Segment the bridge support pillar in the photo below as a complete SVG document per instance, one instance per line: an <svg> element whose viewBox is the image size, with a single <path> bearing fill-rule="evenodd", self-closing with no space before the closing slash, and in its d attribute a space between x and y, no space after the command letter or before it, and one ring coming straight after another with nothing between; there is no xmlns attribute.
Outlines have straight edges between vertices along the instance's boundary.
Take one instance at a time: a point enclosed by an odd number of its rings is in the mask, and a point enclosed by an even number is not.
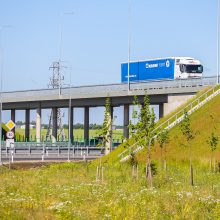
<svg viewBox="0 0 220 220"><path fill-rule="evenodd" d="M52 119L53 117L52 124L52 143L55 143L57 140L57 108L55 107L53 108L52 109Z"/></svg>
<svg viewBox="0 0 220 220"><path fill-rule="evenodd" d="M11 112L11 119L15 124L15 119L16 121L15 117L16 113L15 109L12 109ZM12 129L12 130L14 133L15 135L15 128Z"/></svg>
<svg viewBox="0 0 220 220"><path fill-rule="evenodd" d="M123 134L125 138L129 138L129 127L128 129L129 122L129 104L125 104L124 107L124 121L123 130Z"/></svg>
<svg viewBox="0 0 220 220"><path fill-rule="evenodd" d="M41 140L41 108L40 107L36 109L36 141L38 144Z"/></svg>
<svg viewBox="0 0 220 220"><path fill-rule="evenodd" d="M25 112L25 141L29 141L30 139L30 109L26 109Z"/></svg>
<svg viewBox="0 0 220 220"><path fill-rule="evenodd" d="M89 143L89 107L85 107L84 110L84 140L86 145L90 144Z"/></svg>
<svg viewBox="0 0 220 220"><path fill-rule="evenodd" d="M69 124L70 128L70 132L69 130L70 134L69 136L70 138L72 144L74 139L73 131L73 127L74 115L73 117L74 110L72 106L69 110L70 112L70 116L69 114L70 118L69 120L70 126Z"/></svg>
<svg viewBox="0 0 220 220"><path fill-rule="evenodd" d="M164 104L159 104L159 119L163 117L164 117Z"/></svg>

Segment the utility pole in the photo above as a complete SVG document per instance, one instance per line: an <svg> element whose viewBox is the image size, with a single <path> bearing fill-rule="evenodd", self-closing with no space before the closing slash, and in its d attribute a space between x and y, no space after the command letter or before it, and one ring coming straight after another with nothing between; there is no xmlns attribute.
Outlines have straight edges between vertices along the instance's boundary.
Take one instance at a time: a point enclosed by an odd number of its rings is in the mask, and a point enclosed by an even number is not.
<svg viewBox="0 0 220 220"><path fill-rule="evenodd" d="M216 82L218 86L219 83L219 12L220 4L219 0L217 0L217 80Z"/></svg>
<svg viewBox="0 0 220 220"><path fill-rule="evenodd" d="M128 82L127 80L128 84L128 93L130 90L130 48L131 44L130 46L131 42L131 0L129 0L129 4L128 8L129 6L128 13Z"/></svg>
<svg viewBox="0 0 220 220"><path fill-rule="evenodd" d="M2 94L3 90L2 92L3 86L3 51L1 43L2 31L5 28L11 28L11 25L0 25L0 167L3 163L2 162Z"/></svg>
<svg viewBox="0 0 220 220"><path fill-rule="evenodd" d="M63 83L64 78L61 72L62 67L63 68L60 63L60 61L56 62L53 62L52 66L49 68L52 69L52 76L50 79L50 84L47 86L50 88L56 89L57 87L59 90L59 95L61 95L62 81ZM62 120L63 116L60 108L57 108L57 113L58 131L58 137L61 136L61 140L64 141L65 141L65 134ZM46 136L46 141L48 141L50 135L52 130L52 123L53 115L53 111L51 111L51 113L49 117L49 123Z"/></svg>

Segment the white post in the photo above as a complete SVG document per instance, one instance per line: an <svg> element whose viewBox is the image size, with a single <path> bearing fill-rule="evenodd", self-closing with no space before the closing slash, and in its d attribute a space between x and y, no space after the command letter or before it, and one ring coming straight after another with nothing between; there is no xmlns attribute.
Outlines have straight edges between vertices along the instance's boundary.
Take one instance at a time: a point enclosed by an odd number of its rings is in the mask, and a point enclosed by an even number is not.
<svg viewBox="0 0 220 220"><path fill-rule="evenodd" d="M130 90L130 49L131 33L131 0L129 0L129 6L128 21L128 33L129 31L128 36L128 93Z"/></svg>
<svg viewBox="0 0 220 220"><path fill-rule="evenodd" d="M71 113L72 115L71 107L72 109L71 104L71 71L70 73L70 77L69 92L69 105L68 124L69 122L68 131L69 129L68 134L68 160L66 161L70 162L70 154L71 138L71 131L72 133L71 129L72 125L71 127L72 120L71 122Z"/></svg>
<svg viewBox="0 0 220 220"><path fill-rule="evenodd" d="M1 46L1 42L2 30L4 28L9 28L12 26L8 25L1 25L0 28L0 167L3 163L2 162L2 89L3 81L2 83L3 77L2 77L3 75L3 50Z"/></svg>
<svg viewBox="0 0 220 220"><path fill-rule="evenodd" d="M13 150L11 150L11 162L13 163L14 160L13 159L14 155L13 157Z"/></svg>
<svg viewBox="0 0 220 220"><path fill-rule="evenodd" d="M3 67L3 52L1 46L1 36L2 28L0 25L0 167L3 163L2 162L2 83Z"/></svg>
<svg viewBox="0 0 220 220"><path fill-rule="evenodd" d="M44 142L43 144L42 157L42 161L44 161L44 157L45 149Z"/></svg>
<svg viewBox="0 0 220 220"><path fill-rule="evenodd" d="M219 0L217 0L217 5L218 3L217 8L217 84L219 84L219 12L220 4Z"/></svg>

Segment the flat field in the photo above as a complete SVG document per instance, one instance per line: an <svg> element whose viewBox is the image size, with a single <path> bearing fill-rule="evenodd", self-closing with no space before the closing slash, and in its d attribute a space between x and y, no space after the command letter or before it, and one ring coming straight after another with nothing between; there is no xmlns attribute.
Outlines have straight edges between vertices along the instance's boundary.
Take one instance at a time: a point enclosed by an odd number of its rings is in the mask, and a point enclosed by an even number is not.
<svg viewBox="0 0 220 220"><path fill-rule="evenodd" d="M103 163L103 179L97 180L97 166L98 162L69 163L46 165L36 168L20 170L20 167L17 171L15 165L10 171L6 166L0 167L0 219L136 219L219 219L220 213L220 173L210 173L208 164L194 164L195 172L195 187L189 185L189 171L188 162L173 162L171 161L167 163L167 170L166 175L161 169L161 163L156 163L157 172L154 176L153 181L153 188L149 188L146 181L144 166L139 163L138 170L138 175L132 177L132 166L129 164L119 164L111 165L107 163Z"/></svg>
<svg viewBox="0 0 220 220"><path fill-rule="evenodd" d="M84 130L82 129L74 129L73 132L76 141L77 140L82 141L84 136ZM121 140L122 138L123 133L122 129L118 129L113 131L113 139L117 140L117 139ZM91 139L98 136L100 131L101 130L97 130L91 129L89 132L90 139ZM23 139L25 135L25 129L16 128L17 137L17 139L19 134L20 136L20 138ZM30 129L30 136L31 140L35 141L36 137L36 129ZM42 129L41 131L41 135L42 139L45 139L47 131L47 129ZM65 135L68 140L68 129L64 129Z"/></svg>

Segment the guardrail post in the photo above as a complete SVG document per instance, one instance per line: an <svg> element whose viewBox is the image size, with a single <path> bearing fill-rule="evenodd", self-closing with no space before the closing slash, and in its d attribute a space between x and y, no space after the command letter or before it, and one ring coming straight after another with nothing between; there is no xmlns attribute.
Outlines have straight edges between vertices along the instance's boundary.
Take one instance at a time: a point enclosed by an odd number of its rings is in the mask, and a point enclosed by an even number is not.
<svg viewBox="0 0 220 220"><path fill-rule="evenodd" d="M46 147L46 156L48 157L49 156L48 147Z"/></svg>
<svg viewBox="0 0 220 220"><path fill-rule="evenodd" d="M58 156L60 156L60 147L58 143L57 147L58 151Z"/></svg>
<svg viewBox="0 0 220 220"><path fill-rule="evenodd" d="M74 144L72 145L73 149L73 155L75 155L75 145Z"/></svg>
<svg viewBox="0 0 220 220"><path fill-rule="evenodd" d="M87 145L87 157L89 154L89 147Z"/></svg>
<svg viewBox="0 0 220 220"><path fill-rule="evenodd" d="M14 160L13 152L12 148L11 150L11 160L12 164Z"/></svg>
<svg viewBox="0 0 220 220"><path fill-rule="evenodd" d="M28 146L29 146L29 156L31 156L31 147L30 142Z"/></svg>
<svg viewBox="0 0 220 220"><path fill-rule="evenodd" d="M84 150L83 155L83 161L87 160L86 159L86 152Z"/></svg>
<svg viewBox="0 0 220 220"><path fill-rule="evenodd" d="M44 150L42 150L42 161L44 161Z"/></svg>

